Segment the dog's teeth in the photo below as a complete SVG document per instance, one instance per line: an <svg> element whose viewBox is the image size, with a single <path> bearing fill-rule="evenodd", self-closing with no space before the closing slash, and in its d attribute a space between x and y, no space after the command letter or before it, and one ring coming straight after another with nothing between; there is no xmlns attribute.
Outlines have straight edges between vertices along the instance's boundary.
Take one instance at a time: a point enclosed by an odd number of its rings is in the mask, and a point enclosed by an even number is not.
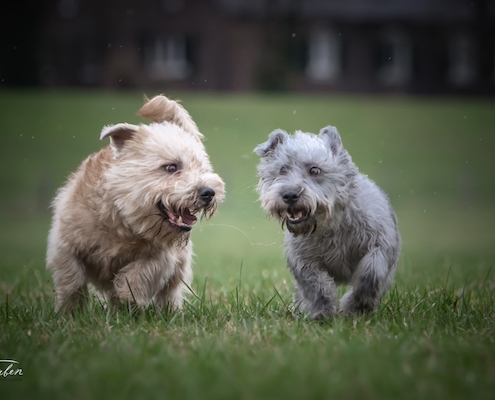
<svg viewBox="0 0 495 400"><path fill-rule="evenodd" d="M182 217L183 216L178 216L178 222L179 224L183 224Z"/></svg>
<svg viewBox="0 0 495 400"><path fill-rule="evenodd" d="M291 221L296 221L300 220L304 218L304 214L303 211L299 211L295 213L286 212L287 218Z"/></svg>

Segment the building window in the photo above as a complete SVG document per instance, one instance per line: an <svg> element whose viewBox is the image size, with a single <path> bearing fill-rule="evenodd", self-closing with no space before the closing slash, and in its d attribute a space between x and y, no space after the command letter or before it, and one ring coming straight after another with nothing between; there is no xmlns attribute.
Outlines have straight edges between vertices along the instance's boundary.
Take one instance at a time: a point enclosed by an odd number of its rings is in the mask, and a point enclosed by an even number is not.
<svg viewBox="0 0 495 400"><path fill-rule="evenodd" d="M380 35L379 50L378 73L378 78L384 85L391 86L402 86L406 84L411 80L413 71L413 50L412 43L409 37L404 31L396 29L390 29L385 31Z"/></svg>
<svg viewBox="0 0 495 400"><path fill-rule="evenodd" d="M306 75L312 80L316 82L330 82L338 78L342 70L342 42L340 34L333 29L320 27L315 29L310 33L308 51L308 62L306 68Z"/></svg>
<svg viewBox="0 0 495 400"><path fill-rule="evenodd" d="M451 36L448 43L449 65L447 75L449 83L455 86L466 86L474 83L477 77L477 67L478 69L477 58L478 53L474 35L466 32L458 32Z"/></svg>
<svg viewBox="0 0 495 400"><path fill-rule="evenodd" d="M144 57L146 73L153 79L158 81L171 80L179 80L187 78L191 74L192 70L191 64L188 60L187 53L187 40L185 36L167 35L163 35L148 40L145 45L144 53Z"/></svg>

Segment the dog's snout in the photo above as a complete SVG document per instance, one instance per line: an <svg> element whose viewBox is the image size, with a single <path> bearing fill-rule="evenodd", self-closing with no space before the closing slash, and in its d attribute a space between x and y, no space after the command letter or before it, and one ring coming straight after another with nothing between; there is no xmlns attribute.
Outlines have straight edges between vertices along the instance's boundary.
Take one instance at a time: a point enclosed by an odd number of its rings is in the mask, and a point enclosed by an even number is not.
<svg viewBox="0 0 495 400"><path fill-rule="evenodd" d="M286 204L292 205L297 202L297 201L299 197L299 193L294 191L287 191L283 193L282 196L283 199Z"/></svg>
<svg viewBox="0 0 495 400"><path fill-rule="evenodd" d="M215 191L211 188L207 187L203 187L198 190L199 197L201 198L202 202L203 201L207 204L209 204L212 200L215 195Z"/></svg>

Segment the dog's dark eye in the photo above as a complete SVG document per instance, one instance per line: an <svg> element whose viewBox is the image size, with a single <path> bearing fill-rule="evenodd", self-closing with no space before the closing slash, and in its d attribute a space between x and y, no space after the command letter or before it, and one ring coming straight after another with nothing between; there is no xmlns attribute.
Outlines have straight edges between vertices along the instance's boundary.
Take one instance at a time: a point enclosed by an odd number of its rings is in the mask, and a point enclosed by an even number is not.
<svg viewBox="0 0 495 400"><path fill-rule="evenodd" d="M178 171L178 167L177 164L167 164L169 165L165 165L164 168L168 173L174 173Z"/></svg>
<svg viewBox="0 0 495 400"><path fill-rule="evenodd" d="M288 168L284 166L282 167L281 168L279 172L280 175L286 175L288 172Z"/></svg>
<svg viewBox="0 0 495 400"><path fill-rule="evenodd" d="M321 172L320 168L316 167L311 167L309 170L309 174L315 176L320 174Z"/></svg>

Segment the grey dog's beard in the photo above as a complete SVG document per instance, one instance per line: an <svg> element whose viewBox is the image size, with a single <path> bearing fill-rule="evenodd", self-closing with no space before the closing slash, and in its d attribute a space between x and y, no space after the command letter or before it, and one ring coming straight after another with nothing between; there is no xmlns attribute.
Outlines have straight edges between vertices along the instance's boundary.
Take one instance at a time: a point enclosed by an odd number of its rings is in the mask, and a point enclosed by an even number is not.
<svg viewBox="0 0 495 400"><path fill-rule="evenodd" d="M295 236L306 235L314 233L317 227L317 222L313 215L309 215L306 220L295 224L290 222L286 217L282 219L281 224L282 222L282 227L285 225L288 231L292 233Z"/></svg>

